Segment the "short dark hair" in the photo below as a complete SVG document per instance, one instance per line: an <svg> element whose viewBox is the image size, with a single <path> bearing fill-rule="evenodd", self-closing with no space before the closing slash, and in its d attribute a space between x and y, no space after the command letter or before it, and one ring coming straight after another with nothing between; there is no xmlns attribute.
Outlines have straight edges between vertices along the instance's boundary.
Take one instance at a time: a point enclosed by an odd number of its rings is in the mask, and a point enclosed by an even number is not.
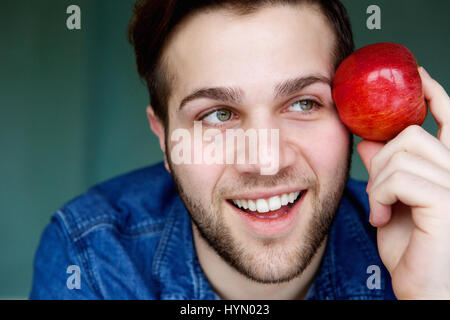
<svg viewBox="0 0 450 320"><path fill-rule="evenodd" d="M250 14L265 6L280 4L305 4L318 5L322 13L326 18L335 33L336 45L333 55L334 59L334 70L354 49L354 44L350 21L346 9L339 0L194 0L190 1L182 0L138 0L135 5L128 32L128 38L135 51L138 73L146 82L153 108L157 117L167 126L168 116L168 98L171 92L172 77L169 73L167 65L163 59L163 51L168 39L175 27L189 15L207 9L227 8L239 15L245 15Z"/></svg>

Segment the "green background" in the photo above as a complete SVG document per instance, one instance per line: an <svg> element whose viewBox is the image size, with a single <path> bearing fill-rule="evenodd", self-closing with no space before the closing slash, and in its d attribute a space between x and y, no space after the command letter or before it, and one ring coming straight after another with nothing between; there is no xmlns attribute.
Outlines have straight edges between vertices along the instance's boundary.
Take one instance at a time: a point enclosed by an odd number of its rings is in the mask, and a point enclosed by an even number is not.
<svg viewBox="0 0 450 320"><path fill-rule="evenodd" d="M26 298L31 287L33 257L43 228L49 221L50 215L65 202L86 190L89 186L116 175L162 160L158 143L149 130L145 114L147 93L135 70L133 52L126 40L126 28L134 0L44 0L12 1L0 1L0 33L2 44L0 51L0 292L0 298ZM449 89L449 23L450 1L399 0L389 1L343 0L351 16L357 48L370 43L391 41L400 43L410 48L418 60L445 88ZM80 5L82 15L82 30L72 32L66 28L66 8L72 4ZM382 12L382 29L370 31L366 27L366 8L373 3L379 5ZM354 153L352 176L359 179L368 179L358 155ZM431 134L436 134L437 127L430 114L424 126Z"/></svg>

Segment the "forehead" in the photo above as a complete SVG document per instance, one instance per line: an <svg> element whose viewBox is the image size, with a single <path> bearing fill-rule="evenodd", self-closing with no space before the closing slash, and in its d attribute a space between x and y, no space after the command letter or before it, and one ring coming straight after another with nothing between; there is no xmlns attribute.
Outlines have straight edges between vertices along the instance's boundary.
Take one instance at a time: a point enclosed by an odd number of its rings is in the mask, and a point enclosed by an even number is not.
<svg viewBox="0 0 450 320"><path fill-rule="evenodd" d="M196 14L183 22L171 39L165 52L171 71L175 74L176 81L169 102L180 101L185 94L202 87L223 86L240 87L247 91L262 95L265 88L283 80L309 74L320 74L331 77L333 70L332 51L334 47L334 39L333 32L318 9L306 6L283 5L285 6L272 6L261 9L249 15L239 16L225 9L207 11Z"/></svg>

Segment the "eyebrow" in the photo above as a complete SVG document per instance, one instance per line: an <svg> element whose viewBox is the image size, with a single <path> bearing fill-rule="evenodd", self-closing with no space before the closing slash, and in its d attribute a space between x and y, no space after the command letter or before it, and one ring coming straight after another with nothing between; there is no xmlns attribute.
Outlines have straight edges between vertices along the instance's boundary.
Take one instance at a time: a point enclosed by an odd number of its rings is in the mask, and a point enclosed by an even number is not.
<svg viewBox="0 0 450 320"><path fill-rule="evenodd" d="M183 99L180 104L179 109L180 111L188 102L202 98L207 98L233 104L240 104L244 95L243 90L239 88L231 87L211 87L209 88L204 88L198 89L184 98ZM323 83L331 87L331 79L325 76L319 75L311 75L309 76L303 76L281 82L274 87L274 99L280 99L289 96L303 89L304 88L316 83Z"/></svg>

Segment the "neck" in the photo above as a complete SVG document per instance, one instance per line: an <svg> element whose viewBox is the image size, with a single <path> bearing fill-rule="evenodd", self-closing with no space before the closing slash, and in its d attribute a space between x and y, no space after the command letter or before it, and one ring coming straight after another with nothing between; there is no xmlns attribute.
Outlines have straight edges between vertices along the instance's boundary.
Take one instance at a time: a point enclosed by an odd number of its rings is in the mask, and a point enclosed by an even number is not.
<svg viewBox="0 0 450 320"><path fill-rule="evenodd" d="M314 277L319 267L325 249L326 239L319 248L307 268L297 277L290 281L277 284L264 284L256 282L246 277L233 268L214 251L200 235L196 227L192 225L195 246L200 264L205 274L213 289L222 299L231 300L246 300L250 299L263 300L267 299L274 300L285 300L304 299L314 279Z"/></svg>

